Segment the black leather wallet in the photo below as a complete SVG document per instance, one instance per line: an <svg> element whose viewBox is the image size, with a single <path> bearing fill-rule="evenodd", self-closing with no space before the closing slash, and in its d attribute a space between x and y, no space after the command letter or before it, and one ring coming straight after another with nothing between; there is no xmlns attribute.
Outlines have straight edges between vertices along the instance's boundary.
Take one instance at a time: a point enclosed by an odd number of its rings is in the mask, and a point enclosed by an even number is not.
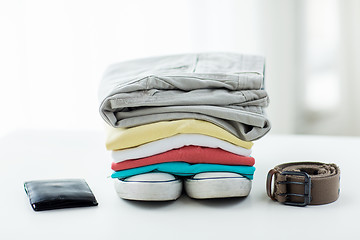
<svg viewBox="0 0 360 240"><path fill-rule="evenodd" d="M60 180L43 180L29 181L24 183L24 187L27 194L29 198L32 208L36 211L50 210L54 209L69 208L78 207L93 206L97 206L98 204L91 190L85 180L81 179L62 179Z"/></svg>

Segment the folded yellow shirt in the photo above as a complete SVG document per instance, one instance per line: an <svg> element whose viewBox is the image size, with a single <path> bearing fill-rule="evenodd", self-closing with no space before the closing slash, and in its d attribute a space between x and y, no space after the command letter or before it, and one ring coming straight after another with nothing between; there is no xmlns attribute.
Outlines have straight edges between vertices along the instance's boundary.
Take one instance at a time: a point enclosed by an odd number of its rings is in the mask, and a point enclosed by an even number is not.
<svg viewBox="0 0 360 240"><path fill-rule="evenodd" d="M106 149L111 150L119 150L138 146L147 143L180 134L201 134L227 141L235 145L243 147L247 149L251 149L253 143L249 141L245 141L240 139L224 129L206 121L191 119L181 119L183 120L162 121L129 128L114 128L107 125Z"/></svg>

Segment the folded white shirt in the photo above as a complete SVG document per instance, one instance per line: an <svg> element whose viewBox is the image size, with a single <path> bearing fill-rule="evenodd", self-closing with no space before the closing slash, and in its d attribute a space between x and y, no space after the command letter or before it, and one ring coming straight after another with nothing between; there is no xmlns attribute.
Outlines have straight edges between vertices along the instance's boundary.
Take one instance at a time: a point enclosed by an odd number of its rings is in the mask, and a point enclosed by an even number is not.
<svg viewBox="0 0 360 240"><path fill-rule="evenodd" d="M228 142L217 138L204 135L200 134L179 134L174 136L165 138L155 141L144 144L137 147L120 150L112 151L112 157L114 162L116 163L132 159L137 159L151 156L165 152L170 150L192 145L197 146L215 148L220 148L226 151L239 155L246 156L250 156L251 152L251 149L246 149L242 147L237 146Z"/></svg>

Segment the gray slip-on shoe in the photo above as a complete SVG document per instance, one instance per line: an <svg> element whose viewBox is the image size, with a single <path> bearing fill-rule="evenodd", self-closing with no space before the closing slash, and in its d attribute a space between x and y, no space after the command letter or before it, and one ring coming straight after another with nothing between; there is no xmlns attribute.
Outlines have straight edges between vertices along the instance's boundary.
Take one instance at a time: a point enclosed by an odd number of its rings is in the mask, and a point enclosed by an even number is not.
<svg viewBox="0 0 360 240"><path fill-rule="evenodd" d="M206 172L197 174L184 180L184 184L185 190L188 196L195 199L227 198L236 197L243 197L247 196L250 192L252 184L252 181L245 177L241 175L236 173L226 172Z"/></svg>
<svg viewBox="0 0 360 240"><path fill-rule="evenodd" d="M120 198L131 200L146 201L165 201L176 200L181 195L182 191L182 180L170 174L157 172L158 173L149 173L141 174L133 176L123 179L114 179L114 184L116 191Z"/></svg>

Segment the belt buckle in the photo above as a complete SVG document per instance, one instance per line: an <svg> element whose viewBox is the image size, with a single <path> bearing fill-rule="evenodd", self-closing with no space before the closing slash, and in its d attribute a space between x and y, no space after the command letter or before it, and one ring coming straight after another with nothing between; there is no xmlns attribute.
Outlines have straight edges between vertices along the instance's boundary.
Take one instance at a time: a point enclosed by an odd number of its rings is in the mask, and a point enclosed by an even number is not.
<svg viewBox="0 0 360 240"><path fill-rule="evenodd" d="M279 195L285 196L283 195L290 196L295 196L302 197L304 198L304 202L295 202L285 201L284 204L294 206L305 206L309 204L311 200L311 177L305 172L285 171L284 171L279 174L284 175L288 175L303 176L304 178L304 182L288 181L281 181L276 183L281 184L304 184L304 194L287 193L283 193Z"/></svg>

